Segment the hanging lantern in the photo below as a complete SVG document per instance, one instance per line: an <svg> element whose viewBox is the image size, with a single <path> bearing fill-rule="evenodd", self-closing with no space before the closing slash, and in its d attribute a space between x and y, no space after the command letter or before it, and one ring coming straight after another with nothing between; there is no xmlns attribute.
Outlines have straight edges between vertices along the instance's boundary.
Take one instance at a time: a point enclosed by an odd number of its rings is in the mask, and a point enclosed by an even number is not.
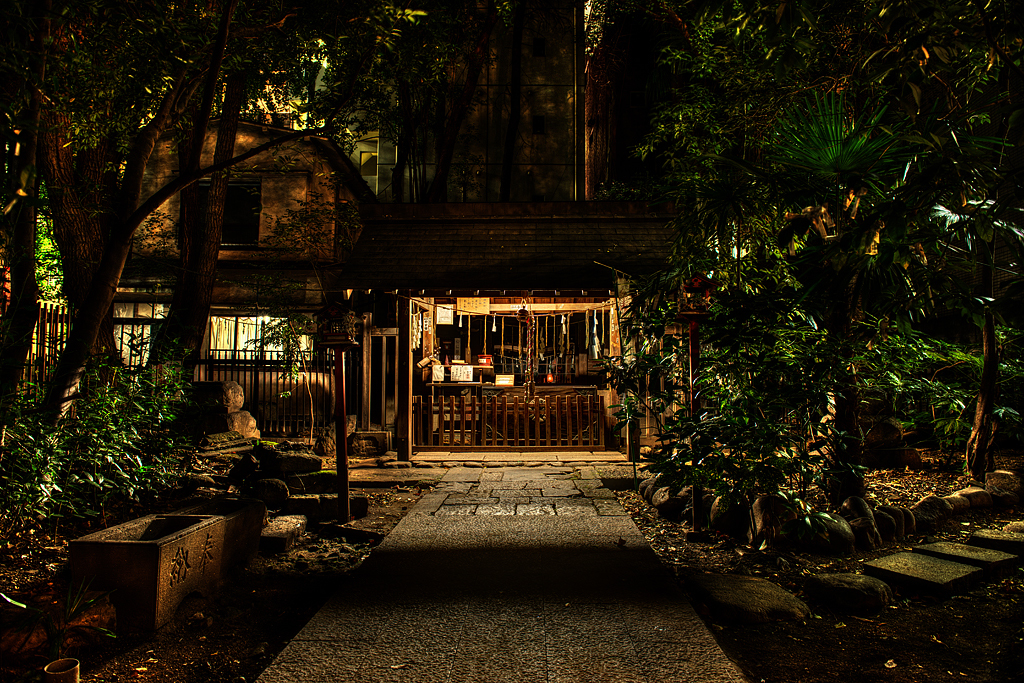
<svg viewBox="0 0 1024 683"><path fill-rule="evenodd" d="M345 349L359 347L363 324L363 320L344 304L336 302L327 306L316 314L317 326L317 346L324 348L338 348Z"/></svg>
<svg viewBox="0 0 1024 683"><path fill-rule="evenodd" d="M712 291L717 287L717 283L706 277L699 275L683 282L677 302L677 318L702 317L709 315Z"/></svg>

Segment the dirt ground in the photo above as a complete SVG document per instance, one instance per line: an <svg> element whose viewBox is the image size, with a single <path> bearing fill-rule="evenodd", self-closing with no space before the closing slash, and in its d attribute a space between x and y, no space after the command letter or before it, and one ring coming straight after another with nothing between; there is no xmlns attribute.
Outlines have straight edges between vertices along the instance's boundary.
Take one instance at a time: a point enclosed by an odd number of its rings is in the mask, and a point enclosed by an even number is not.
<svg viewBox="0 0 1024 683"><path fill-rule="evenodd" d="M834 614L811 602L812 617L804 621L743 626L708 624L723 648L754 683L812 683L820 681L940 681L1005 682L1024 681L1024 572L1018 570L1012 577L945 601L903 594L881 614L868 618ZM342 577L373 551L370 544L351 544L307 533L289 554L271 557L260 555L250 566L238 570L218 594L209 598L191 596L178 609L174 620L156 633L97 639L68 653L81 659L83 682L149 681L153 683L240 683L253 681L331 595ZM820 572L857 571L859 564L881 553L832 558L784 549L774 554L755 553L724 538L698 544L683 541L683 526L663 520L633 492L622 492L619 497L663 561L674 570L744 573L766 577L800 596L805 576ZM63 595L67 552L66 540L40 530L0 543L0 592L46 604ZM873 471L867 478L871 496L878 502L908 505L930 493L946 494L963 487L968 480L932 464L920 472ZM416 501L419 489L366 489L371 505L368 517L358 522L359 527L386 534ZM1023 516L1019 510L972 511L954 518L933 536L937 539L964 540L974 529L997 528ZM19 657L5 654L0 666L0 682L18 683L35 679L46 658L38 652ZM1019 467L1023 460L1018 457L1003 463ZM906 547L924 537L909 538Z"/></svg>

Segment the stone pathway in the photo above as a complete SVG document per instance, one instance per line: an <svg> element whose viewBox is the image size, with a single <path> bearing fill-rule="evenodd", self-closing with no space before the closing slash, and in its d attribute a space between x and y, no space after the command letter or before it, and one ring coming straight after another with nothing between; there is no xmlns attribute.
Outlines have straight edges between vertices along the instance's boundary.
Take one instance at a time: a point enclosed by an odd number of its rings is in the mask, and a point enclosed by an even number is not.
<svg viewBox="0 0 1024 683"><path fill-rule="evenodd" d="M612 491L604 487L594 467L584 467L576 473L570 467L540 467L527 470L508 468L483 470L464 467L450 469L434 490L423 497L418 512L435 516L500 515L620 516L625 514Z"/></svg>
<svg viewBox="0 0 1024 683"><path fill-rule="evenodd" d="M337 593L260 676L259 683L393 682L398 683L659 683L741 683L743 677L729 661L630 518L591 467L580 470L551 466L527 468L453 468L433 490L425 494L357 571L343 579Z"/></svg>

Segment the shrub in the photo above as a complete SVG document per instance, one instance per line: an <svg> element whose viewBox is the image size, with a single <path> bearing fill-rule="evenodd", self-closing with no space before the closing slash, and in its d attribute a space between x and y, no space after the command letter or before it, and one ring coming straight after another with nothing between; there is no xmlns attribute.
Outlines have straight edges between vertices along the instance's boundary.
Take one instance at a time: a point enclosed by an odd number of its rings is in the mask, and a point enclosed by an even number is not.
<svg viewBox="0 0 1024 683"><path fill-rule="evenodd" d="M5 534L34 520L81 520L105 516L112 505L149 498L167 484L178 463L178 451L189 443L183 420L178 419L191 409L189 386L178 370L166 366L146 369L92 368L87 376L83 394L75 403L74 410L53 426L50 416L37 411L27 398L14 405L1 454L3 465L0 480L0 506L5 513L0 520L0 532Z"/></svg>

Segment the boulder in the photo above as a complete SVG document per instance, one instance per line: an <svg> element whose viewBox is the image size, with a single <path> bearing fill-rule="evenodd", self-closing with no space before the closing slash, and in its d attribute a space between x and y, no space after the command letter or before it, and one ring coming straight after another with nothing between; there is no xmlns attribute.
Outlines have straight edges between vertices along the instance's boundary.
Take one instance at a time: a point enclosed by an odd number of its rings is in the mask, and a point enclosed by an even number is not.
<svg viewBox="0 0 1024 683"><path fill-rule="evenodd" d="M692 487L685 487L679 491L674 495L665 496L663 489L669 488L667 487L659 487L652 497L652 504L658 512L661 517L677 522L682 519L684 511L689 507L692 490Z"/></svg>
<svg viewBox="0 0 1024 683"><path fill-rule="evenodd" d="M872 509L866 500L858 496L851 496L844 501L840 508L840 515L849 521L859 518L873 518L873 513Z"/></svg>
<svg viewBox="0 0 1024 683"><path fill-rule="evenodd" d="M809 617L810 611L805 603L778 585L761 578L732 574L692 574L684 578L685 585L695 604L716 623L739 624L762 623L784 620L801 620Z"/></svg>
<svg viewBox="0 0 1024 683"><path fill-rule="evenodd" d="M888 544L893 542L897 537L897 523L894 517L888 513L877 508L874 512L874 523L883 544ZM898 526L902 527L902 514L899 514L900 521Z"/></svg>
<svg viewBox="0 0 1024 683"><path fill-rule="evenodd" d="M274 478L265 478L256 481L253 485L252 490L252 495L256 498L264 502L269 509L279 509L289 497L290 493L287 485L284 481Z"/></svg>
<svg viewBox="0 0 1024 683"><path fill-rule="evenodd" d="M993 506L997 508L1012 508L1019 504L1020 500L1017 495L994 486L991 486L986 489L992 498Z"/></svg>
<svg viewBox="0 0 1024 683"><path fill-rule="evenodd" d="M893 506L885 505L881 505L876 508L874 512L876 517L876 524L879 528L880 533L885 539L881 526L878 522L878 515L881 513L886 515L893 520L893 525L894 535L892 540L902 540L906 534L904 510Z"/></svg>
<svg viewBox="0 0 1024 683"><path fill-rule="evenodd" d="M749 539L750 545L755 548L773 548L777 539L781 536L781 531L783 524L796 518L796 514L791 508L786 500L779 496L760 496L754 502L751 508L751 515L753 523L752 533Z"/></svg>
<svg viewBox="0 0 1024 683"><path fill-rule="evenodd" d="M872 551L882 547L883 543L882 539L876 526L874 518L860 517L850 521L849 523L854 533L856 547L865 551Z"/></svg>
<svg viewBox="0 0 1024 683"><path fill-rule="evenodd" d="M727 506L722 497L716 497L711 506L710 513L709 527L713 530L726 534L733 538L747 541L752 533L751 511L746 505L735 501Z"/></svg>
<svg viewBox="0 0 1024 683"><path fill-rule="evenodd" d="M946 499L933 495L929 495L916 503L911 509L915 522L916 531L920 533L929 533L953 514L953 505Z"/></svg>
<svg viewBox="0 0 1024 683"><path fill-rule="evenodd" d="M893 596L891 588L882 580L864 575L848 573L839 574L820 574L810 577L804 585L805 592L810 598L819 602L833 610L860 615L875 615L892 602Z"/></svg>
<svg viewBox="0 0 1024 683"><path fill-rule="evenodd" d="M883 417L864 421L863 428L865 433L864 440L864 449L870 451L897 447L902 444L903 433L902 426L899 421L891 417Z"/></svg>
<svg viewBox="0 0 1024 683"><path fill-rule="evenodd" d="M638 489L638 493L645 501L650 502L650 495L652 491L651 487L655 485L658 479L659 475L655 475L644 479L640 482Z"/></svg>
<svg viewBox="0 0 1024 683"><path fill-rule="evenodd" d="M904 532L906 536L916 533L917 530L915 513L911 510L907 508L899 508L903 514L904 520Z"/></svg>
<svg viewBox="0 0 1024 683"><path fill-rule="evenodd" d="M1014 521L1006 524L1001 530L1008 533L1024 533L1024 521Z"/></svg>
<svg viewBox="0 0 1024 683"><path fill-rule="evenodd" d="M975 486L970 486L953 493L968 500L972 508L989 508L993 507L993 499L990 493L983 488Z"/></svg>
<svg viewBox="0 0 1024 683"><path fill-rule="evenodd" d="M952 514L956 515L968 511L971 507L971 502L966 498L955 494L951 494L943 497L950 505L952 509Z"/></svg>
<svg viewBox="0 0 1024 683"><path fill-rule="evenodd" d="M820 519L824 527L821 534L814 537L813 546L820 552L831 555L844 556L851 555L855 548L856 539L852 527L843 517L832 513L826 513L825 517Z"/></svg>
<svg viewBox="0 0 1024 683"><path fill-rule="evenodd" d="M995 487L1007 492L1017 495L1019 500L1024 494L1024 480L1020 472L1008 470L998 470L986 473L985 480L985 488Z"/></svg>

